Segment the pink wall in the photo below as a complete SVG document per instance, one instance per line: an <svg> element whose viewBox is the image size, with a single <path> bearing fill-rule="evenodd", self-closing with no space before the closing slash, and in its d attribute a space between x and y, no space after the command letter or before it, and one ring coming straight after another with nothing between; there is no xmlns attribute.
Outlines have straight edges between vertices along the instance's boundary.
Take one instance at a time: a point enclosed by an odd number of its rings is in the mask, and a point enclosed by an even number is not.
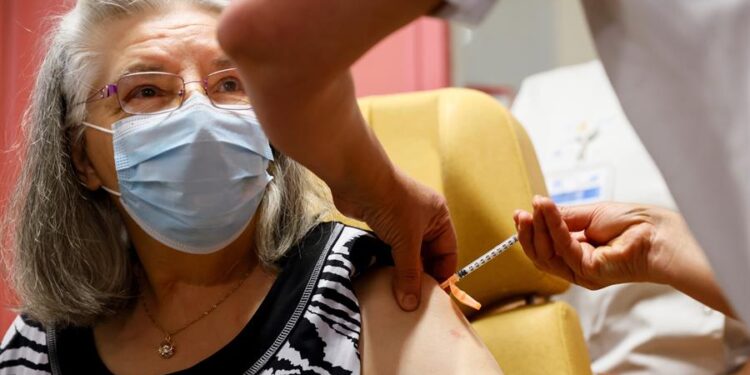
<svg viewBox="0 0 750 375"><path fill-rule="evenodd" d="M18 162L20 155L18 144L20 133L20 122L33 82L41 53L37 48L40 42L39 38L44 35L50 14L58 14L64 7L59 0L0 0L0 74L0 81L3 85L0 94L0 215L4 214L4 210L18 170ZM11 321L14 315L7 308L14 299L13 294L3 276L0 288L0 331L4 329ZM1 236L6 239L7 233L2 233Z"/></svg>
<svg viewBox="0 0 750 375"><path fill-rule="evenodd" d="M445 22L433 19L423 18L404 28L380 43L363 57L353 68L353 73L358 97L362 96L435 89L451 85L450 72L449 28Z"/></svg>

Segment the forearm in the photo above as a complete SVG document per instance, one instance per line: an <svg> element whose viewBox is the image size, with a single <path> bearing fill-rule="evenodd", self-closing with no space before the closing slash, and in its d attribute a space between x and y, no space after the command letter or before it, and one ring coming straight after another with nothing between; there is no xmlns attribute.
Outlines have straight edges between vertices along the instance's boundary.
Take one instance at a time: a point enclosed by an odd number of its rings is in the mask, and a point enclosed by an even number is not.
<svg viewBox="0 0 750 375"><path fill-rule="evenodd" d="M383 186L382 181L390 178L393 173L393 167L375 136L360 113L350 76L346 73L307 95L302 96L300 91L291 89L298 94L285 94L271 95L269 90L264 90L253 98L255 106L266 133L274 147L307 167L327 183L334 192L338 189L348 189L354 186L367 187Z"/></svg>
<svg viewBox="0 0 750 375"><path fill-rule="evenodd" d="M726 298L717 281L710 265L702 249L693 236L683 218L675 212L663 210L661 214L662 229L655 239L656 245L663 248L667 246L673 247L672 255L669 262L663 266L655 281L665 283L706 305L731 317L736 318L736 314Z"/></svg>
<svg viewBox="0 0 750 375"><path fill-rule="evenodd" d="M695 275L695 274L676 279L671 285L676 289L704 304L713 309L719 311L732 318L737 319L737 316L718 285L713 275Z"/></svg>
<svg viewBox="0 0 750 375"><path fill-rule="evenodd" d="M393 168L359 112L349 71L350 65L379 40L437 5L439 1L431 0L402 1L398 0L364 1L322 0L257 0L233 3L220 26L219 39L226 51L242 70L252 102L270 140L275 147L312 170L333 188L351 185L366 187L391 175ZM231 10L235 6L242 6L241 12Z"/></svg>
<svg viewBox="0 0 750 375"><path fill-rule="evenodd" d="M689 261L694 264L673 277L669 284L676 289L715 310L719 311L732 318L737 319L737 315L726 298L715 277L705 257L701 252L702 259Z"/></svg>

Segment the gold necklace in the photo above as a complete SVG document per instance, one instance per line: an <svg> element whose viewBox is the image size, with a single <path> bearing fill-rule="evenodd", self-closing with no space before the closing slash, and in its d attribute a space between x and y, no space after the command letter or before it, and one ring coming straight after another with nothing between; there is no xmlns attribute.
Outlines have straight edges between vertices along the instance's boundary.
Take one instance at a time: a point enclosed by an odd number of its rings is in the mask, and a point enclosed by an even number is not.
<svg viewBox="0 0 750 375"><path fill-rule="evenodd" d="M235 286L231 289L217 302L208 309L191 321L179 328L170 332L162 327L153 316L146 303L145 298L141 301L145 312L152 324L164 334L164 338L156 349L162 359L168 359L174 356L176 349L174 338L177 334L181 332L207 316L239 289L250 274L248 270Z"/></svg>

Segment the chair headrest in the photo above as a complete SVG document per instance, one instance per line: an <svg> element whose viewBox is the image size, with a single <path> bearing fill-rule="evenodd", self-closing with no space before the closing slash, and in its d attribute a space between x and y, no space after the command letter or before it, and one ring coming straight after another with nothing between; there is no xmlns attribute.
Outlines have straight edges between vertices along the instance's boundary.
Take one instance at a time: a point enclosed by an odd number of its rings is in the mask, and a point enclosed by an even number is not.
<svg viewBox="0 0 750 375"><path fill-rule="evenodd" d="M458 237L458 267L464 266L516 232L512 217L515 209L531 210L530 202L534 194L546 195L544 181L532 145L524 130L501 104L485 94L465 89L444 89L435 91L364 98L360 100L361 110L391 159L406 173L438 191L446 197ZM491 304L522 295L551 295L563 292L569 286L566 281L537 270L518 244L462 281L458 285L483 304ZM348 220L361 227L367 226Z"/></svg>

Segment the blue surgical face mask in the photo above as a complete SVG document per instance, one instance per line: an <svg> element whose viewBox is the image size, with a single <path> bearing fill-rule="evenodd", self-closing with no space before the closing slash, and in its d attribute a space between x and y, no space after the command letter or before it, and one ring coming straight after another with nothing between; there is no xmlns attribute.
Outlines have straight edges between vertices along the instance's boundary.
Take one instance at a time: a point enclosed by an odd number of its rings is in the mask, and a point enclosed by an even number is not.
<svg viewBox="0 0 750 375"><path fill-rule="evenodd" d="M135 222L153 238L174 249L193 254L207 254L221 249L239 237L254 216L267 185L273 179L266 171L273 158L269 142L252 110L228 110L216 108L202 95L194 94L177 110L169 113L153 115L136 115L114 122L111 130L88 123L83 125L112 134L119 192L103 187L106 191L118 196L123 207Z"/></svg>

